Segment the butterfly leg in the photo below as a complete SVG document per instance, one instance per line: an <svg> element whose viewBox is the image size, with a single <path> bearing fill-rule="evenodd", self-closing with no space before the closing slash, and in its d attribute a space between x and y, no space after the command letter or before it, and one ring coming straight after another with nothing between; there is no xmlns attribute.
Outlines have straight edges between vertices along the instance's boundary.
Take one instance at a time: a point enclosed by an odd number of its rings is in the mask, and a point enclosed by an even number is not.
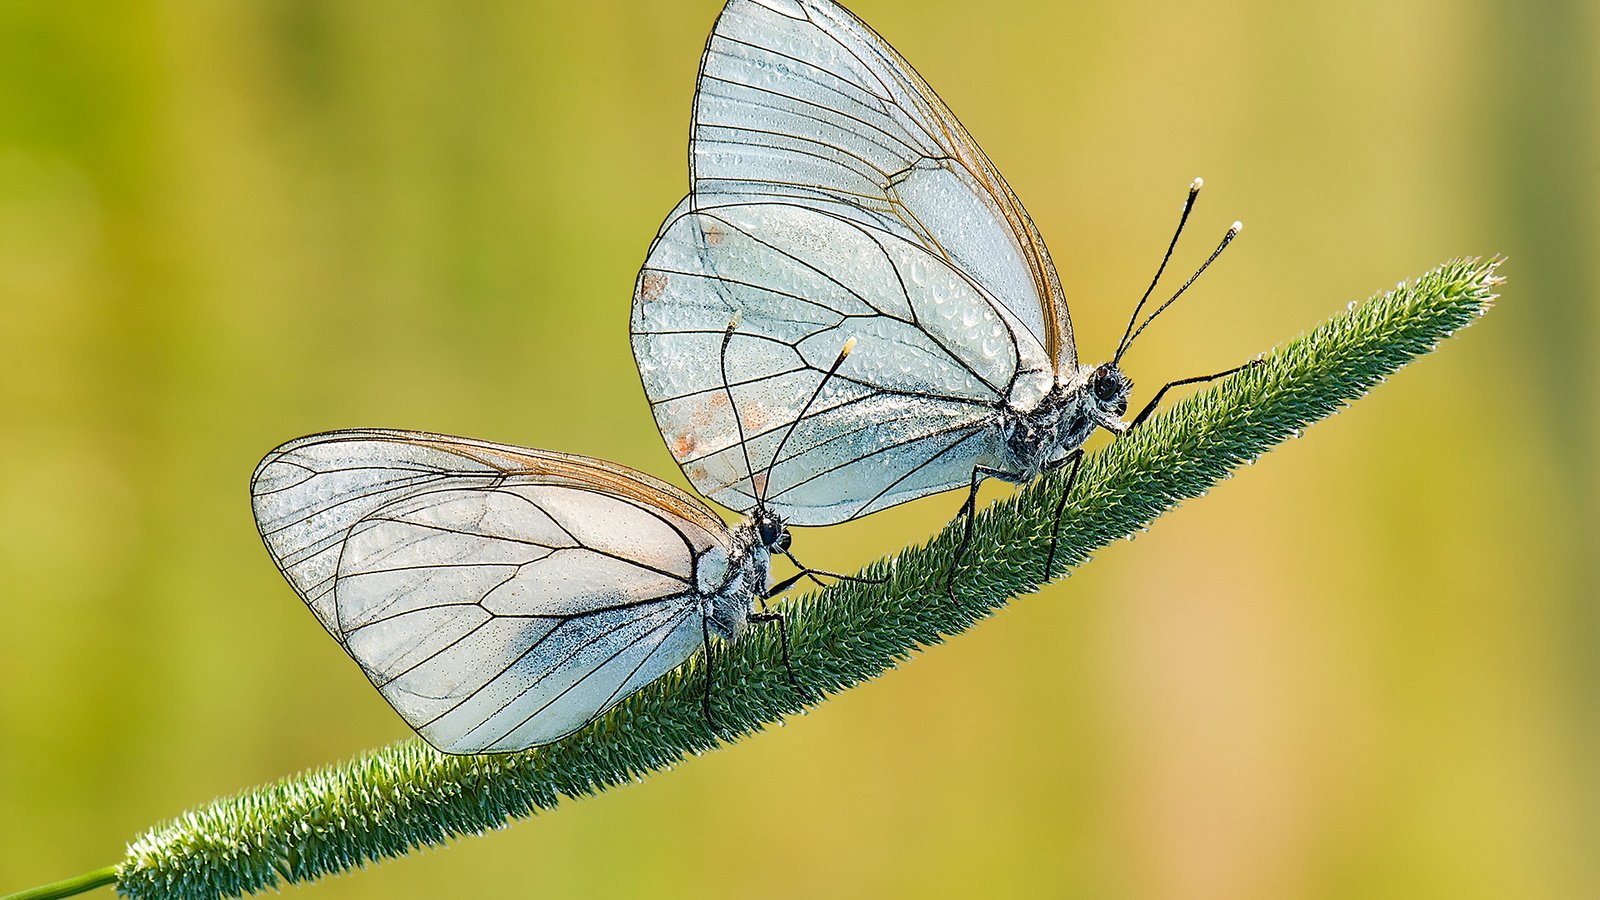
<svg viewBox="0 0 1600 900"><path fill-rule="evenodd" d="M708 727L715 733L716 728L712 710L712 700L714 651L710 636L709 625L709 617L702 615L702 630L705 674L702 701L703 714Z"/></svg>
<svg viewBox="0 0 1600 900"><path fill-rule="evenodd" d="M946 593L952 604L957 603L954 586L955 577L961 561L972 538L977 496L982 480L987 477L995 477L1010 481L1016 481L1014 474L978 464L972 471L968 495L956 517L963 519L962 535L946 578Z"/></svg>
<svg viewBox="0 0 1600 900"><path fill-rule="evenodd" d="M820 587L829 586L821 581L821 577L831 578L858 583L875 584L882 584L887 579L842 574L813 568L802 564L789 550L785 549L781 551L800 571L799 576L808 578Z"/></svg>
<svg viewBox="0 0 1600 900"><path fill-rule="evenodd" d="M1044 572L1044 580L1049 581L1053 576L1054 561L1057 555L1059 533L1065 507L1075 485L1085 453L1081 447L1050 467L1054 470L1070 464L1070 471L1060 499L1057 504L1053 519L1052 536Z"/></svg>
<svg viewBox="0 0 1600 900"><path fill-rule="evenodd" d="M803 578L808 577L808 571L803 570L786 578L772 586L768 591L766 595L768 598L776 596L786 591Z"/></svg>
<svg viewBox="0 0 1600 900"><path fill-rule="evenodd" d="M1130 424L1127 430L1135 428L1148 418L1158 406L1165 393L1172 388L1213 381L1249 368L1253 368L1262 364L1262 360L1253 360L1242 365L1217 373L1174 381L1167 384L1158 391Z"/></svg>
<svg viewBox="0 0 1600 900"><path fill-rule="evenodd" d="M798 697L804 702L812 699L812 694L798 682L792 663L786 615L780 612L767 612L763 601L763 611L751 614L748 621L755 624L769 624L776 623L779 631L782 660L788 681Z"/></svg>

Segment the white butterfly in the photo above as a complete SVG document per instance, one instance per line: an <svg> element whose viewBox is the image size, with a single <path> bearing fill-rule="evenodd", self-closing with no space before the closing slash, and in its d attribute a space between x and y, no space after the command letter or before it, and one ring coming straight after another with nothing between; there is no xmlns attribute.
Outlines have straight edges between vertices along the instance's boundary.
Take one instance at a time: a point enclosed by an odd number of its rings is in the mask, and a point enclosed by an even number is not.
<svg viewBox="0 0 1600 900"><path fill-rule="evenodd" d="M703 494L735 510L767 504L792 525L839 523L936 492L969 485L968 514L979 482L986 475L1022 483L1067 462L1097 428L1123 433L1131 384L1117 365L1136 332L1131 327L1112 362L1080 365L1059 279L1038 230L1009 186L946 106L898 53L858 18L829 0L729 0L717 22L702 59L691 124L691 192L663 224L636 283L632 320L632 347L658 426L685 473ZM838 356L847 339L860 344L846 362ZM730 317L739 321L731 340L724 337Z"/></svg>
<svg viewBox="0 0 1600 900"><path fill-rule="evenodd" d="M731 529L700 500L642 473L602 460L420 432L352 429L300 438L272 451L257 468L250 485L255 518L269 552L290 584L404 720L438 750L457 754L513 751L563 738L684 661L713 634L732 639L751 621L782 621L777 614L752 613L752 603L768 595L769 555L789 547L783 523L761 512Z"/></svg>

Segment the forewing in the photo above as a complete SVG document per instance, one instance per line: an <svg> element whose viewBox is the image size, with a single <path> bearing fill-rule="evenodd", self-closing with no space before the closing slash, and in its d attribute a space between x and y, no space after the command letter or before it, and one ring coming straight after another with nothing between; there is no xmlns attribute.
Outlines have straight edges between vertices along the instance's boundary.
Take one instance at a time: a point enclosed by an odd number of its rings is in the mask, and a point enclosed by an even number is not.
<svg viewBox="0 0 1600 900"><path fill-rule="evenodd" d="M793 204L736 204L696 212L681 206L655 242L637 285L633 321L634 352L659 428L684 471L700 491L732 509L746 510L763 497L795 525L816 525L842 521L967 482L974 462L993 460L999 435L994 423L999 403L1035 403L1051 382L1049 362L1031 333L972 279L919 245L849 218ZM824 376L850 338L856 347L831 379ZM737 314L737 323L723 353L728 327Z"/></svg>
<svg viewBox="0 0 1600 900"><path fill-rule="evenodd" d="M259 464L251 480L252 507L264 542L280 570L329 631L341 639L333 607L332 592L339 555L348 529L367 514L405 496L445 485L485 488L512 474L533 475L560 483L601 486L614 493L635 495L694 525L703 534L714 535L725 531L722 522L700 502L675 487L625 467L595 459L423 432L373 429L340 431L299 438L273 450Z"/></svg>
<svg viewBox="0 0 1600 900"><path fill-rule="evenodd" d="M691 153L691 202L696 209L749 200L798 203L859 220L912 241L967 273L1008 308L1035 336L1061 371L1072 372L1077 364L1072 328L1057 273L1037 228L1011 188L953 114L904 58L862 21L830 0L730 0L717 22L703 57L695 101Z"/></svg>
<svg viewBox="0 0 1600 900"><path fill-rule="evenodd" d="M257 518L269 550L292 584L396 710L436 748L455 753L507 751L548 742L573 731L688 657L701 639L700 611L694 589L698 565L725 565L732 542L725 527L701 504L677 490L619 466L582 458L416 432L338 432L294 441L268 456L252 482ZM686 517L674 509L685 502L698 512Z"/></svg>

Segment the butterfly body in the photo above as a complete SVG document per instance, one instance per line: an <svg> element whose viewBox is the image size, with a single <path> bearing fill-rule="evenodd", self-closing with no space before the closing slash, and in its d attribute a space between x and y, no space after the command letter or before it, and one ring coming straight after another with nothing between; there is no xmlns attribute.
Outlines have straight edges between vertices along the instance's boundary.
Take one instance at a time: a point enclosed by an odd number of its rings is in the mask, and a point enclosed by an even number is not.
<svg viewBox="0 0 1600 900"><path fill-rule="evenodd" d="M749 622L752 601L766 591L769 581L771 549L761 539L759 527L754 520L747 520L735 526L730 532L731 546L729 551L703 563L697 573L697 587L700 610L711 632L726 640L736 639Z"/></svg>
<svg viewBox="0 0 1600 900"><path fill-rule="evenodd" d="M1001 435L1007 455L992 470L993 476L1016 483L1027 483L1043 472L1059 465L1101 427L1118 433L1127 427L1119 418L1125 412L1131 384L1113 365L1081 366L1069 381L1059 382L1033 407L1026 409L1004 406L998 411L995 424Z"/></svg>

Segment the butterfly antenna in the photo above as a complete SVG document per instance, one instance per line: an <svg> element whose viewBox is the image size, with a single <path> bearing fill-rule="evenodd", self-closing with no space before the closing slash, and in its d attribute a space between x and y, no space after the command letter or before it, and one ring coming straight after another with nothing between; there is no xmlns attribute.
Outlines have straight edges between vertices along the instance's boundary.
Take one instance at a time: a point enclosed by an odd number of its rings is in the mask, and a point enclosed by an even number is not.
<svg viewBox="0 0 1600 900"><path fill-rule="evenodd" d="M729 408L734 420L739 439L739 445L743 456L751 486L754 492L754 471L750 456L743 425L731 388L727 367L727 357L732 338L740 322L741 316L740 312L736 311L730 321L725 332L719 355L719 361L724 390L729 402ZM756 498L758 507L762 501L759 495Z"/></svg>
<svg viewBox="0 0 1600 900"><path fill-rule="evenodd" d="M1136 306L1123 336L1118 345L1112 361L1114 366L1119 361L1131 342L1131 335L1140 313L1151 295L1169 262L1179 238L1191 213L1203 184L1203 179L1198 177L1191 183L1177 227L1155 275L1146 291Z"/></svg>
<svg viewBox="0 0 1600 900"><path fill-rule="evenodd" d="M1159 307L1133 332L1122 352L1118 353L1116 359L1119 360L1122 354L1145 329L1152 322L1188 289L1220 255L1242 230L1242 222L1235 221L1230 227L1216 248L1207 259L1176 293Z"/></svg>
<svg viewBox="0 0 1600 900"><path fill-rule="evenodd" d="M828 381L834 376L856 345L858 339L852 336L846 341L838 355L796 417L790 424L773 455L770 466L776 466L781 457L781 453L789 438L794 432L799 424L805 417L812 405L820 395ZM771 481L763 485L760 501L765 502L766 489Z"/></svg>

